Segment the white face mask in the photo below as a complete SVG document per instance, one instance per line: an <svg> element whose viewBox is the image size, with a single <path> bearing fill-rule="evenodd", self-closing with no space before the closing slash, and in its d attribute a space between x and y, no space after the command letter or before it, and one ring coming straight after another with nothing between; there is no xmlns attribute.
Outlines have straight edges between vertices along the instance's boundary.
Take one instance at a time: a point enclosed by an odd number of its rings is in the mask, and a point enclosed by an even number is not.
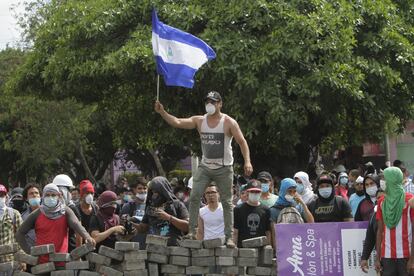
<svg viewBox="0 0 414 276"><path fill-rule="evenodd" d="M366 193L371 197L375 197L376 195L377 190L378 190L377 186L372 186L368 188L366 188Z"/></svg>
<svg viewBox="0 0 414 276"><path fill-rule="evenodd" d="M386 187L386 181L384 180L380 180L380 188L385 191Z"/></svg>
<svg viewBox="0 0 414 276"><path fill-rule="evenodd" d="M139 200L144 201L146 200L147 194L148 193L137 193L136 196Z"/></svg>
<svg viewBox="0 0 414 276"><path fill-rule="evenodd" d="M93 200L93 195L92 194L88 194L85 198L85 203L86 203L90 205L92 204Z"/></svg>
<svg viewBox="0 0 414 276"><path fill-rule="evenodd" d="M216 108L213 104L209 103L205 106L206 111L208 115L213 115L215 113L216 109Z"/></svg>
<svg viewBox="0 0 414 276"><path fill-rule="evenodd" d="M253 203L257 203L260 199L261 195L261 193L249 193L248 196L249 201Z"/></svg>
<svg viewBox="0 0 414 276"><path fill-rule="evenodd" d="M6 205L6 197L1 197L0 200L0 208L4 208Z"/></svg>
<svg viewBox="0 0 414 276"><path fill-rule="evenodd" d="M295 200L293 196L291 195L285 195L285 199L289 202L291 203L295 203Z"/></svg>

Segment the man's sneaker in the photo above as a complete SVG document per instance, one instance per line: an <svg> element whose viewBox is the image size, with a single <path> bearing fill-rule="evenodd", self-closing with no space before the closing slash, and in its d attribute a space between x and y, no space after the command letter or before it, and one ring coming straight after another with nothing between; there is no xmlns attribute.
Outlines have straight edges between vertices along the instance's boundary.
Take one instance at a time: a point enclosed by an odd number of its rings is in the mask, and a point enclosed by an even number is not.
<svg viewBox="0 0 414 276"><path fill-rule="evenodd" d="M184 239L196 240L196 236L194 234L190 233L186 234L188 235L183 236L183 240Z"/></svg>
<svg viewBox="0 0 414 276"><path fill-rule="evenodd" d="M226 244L227 248L235 248L236 246L232 238L228 238L226 241Z"/></svg>

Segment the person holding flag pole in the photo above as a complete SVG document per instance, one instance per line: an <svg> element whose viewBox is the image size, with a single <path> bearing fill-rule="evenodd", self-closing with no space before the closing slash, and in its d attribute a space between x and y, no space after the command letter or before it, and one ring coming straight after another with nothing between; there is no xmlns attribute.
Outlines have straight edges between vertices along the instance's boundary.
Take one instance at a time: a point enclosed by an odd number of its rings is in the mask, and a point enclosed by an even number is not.
<svg viewBox="0 0 414 276"><path fill-rule="evenodd" d="M168 113L159 101L159 87L157 84L157 99L154 108L168 124L176 128L187 129L197 129L200 135L202 150L202 160L193 179L193 187L190 197L189 214L189 233L185 238L196 239L196 228L199 212L200 199L207 185L214 180L220 193L224 219L226 244L229 247L236 247L233 238L233 216L232 195L233 173L233 156L231 144L233 137L239 145L244 159L244 171L245 175L251 175L253 168L251 164L249 147L236 120L221 112L223 102L220 94L215 91L210 91L205 98L206 114L193 116L188 118L178 118ZM194 76L197 70L206 62L216 57L212 48L199 38L164 24L158 20L157 13L153 9L152 20L153 26L152 41L158 74L163 75L167 86L180 86L192 88L194 84Z"/></svg>

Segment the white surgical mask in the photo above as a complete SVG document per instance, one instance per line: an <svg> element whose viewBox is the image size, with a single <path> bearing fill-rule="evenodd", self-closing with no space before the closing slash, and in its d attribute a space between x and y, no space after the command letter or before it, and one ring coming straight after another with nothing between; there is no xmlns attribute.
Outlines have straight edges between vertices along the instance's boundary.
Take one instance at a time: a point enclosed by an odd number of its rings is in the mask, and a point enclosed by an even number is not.
<svg viewBox="0 0 414 276"><path fill-rule="evenodd" d="M48 196L44 198L44 205L50 208L56 207L58 202L58 198L56 197L52 197Z"/></svg>
<svg viewBox="0 0 414 276"><path fill-rule="evenodd" d="M205 108L208 115L211 115L215 113L216 109L216 108L213 104L209 103L207 104L206 104Z"/></svg>
<svg viewBox="0 0 414 276"><path fill-rule="evenodd" d="M86 203L90 205L92 204L93 200L93 195L92 194L88 194L85 198L85 203Z"/></svg>
<svg viewBox="0 0 414 276"><path fill-rule="evenodd" d="M376 193L378 189L377 186L372 186L368 188L366 188L366 193L371 197L377 196L376 195Z"/></svg>
<svg viewBox="0 0 414 276"><path fill-rule="evenodd" d="M285 199L289 202L291 203L295 203L295 200L293 196L291 195L285 195Z"/></svg>
<svg viewBox="0 0 414 276"><path fill-rule="evenodd" d="M331 196L332 192L332 187L326 187L324 188L319 188L318 190L320 195L324 198L329 198Z"/></svg>
<svg viewBox="0 0 414 276"><path fill-rule="evenodd" d="M384 180L380 180L380 188L385 191L386 187L386 181Z"/></svg>
<svg viewBox="0 0 414 276"><path fill-rule="evenodd" d="M4 208L6 205L6 197L1 197L0 200L0 208Z"/></svg>
<svg viewBox="0 0 414 276"><path fill-rule="evenodd" d="M297 193L301 194L302 196L304 193L305 189L303 184L301 183L297 183L296 189Z"/></svg>
<svg viewBox="0 0 414 276"><path fill-rule="evenodd" d="M260 199L261 195L261 193L251 193L251 191L248 195L248 197L249 201L253 203L257 203Z"/></svg>
<svg viewBox="0 0 414 276"><path fill-rule="evenodd" d="M147 194L148 193L137 193L136 196L139 200L144 201L146 200Z"/></svg>

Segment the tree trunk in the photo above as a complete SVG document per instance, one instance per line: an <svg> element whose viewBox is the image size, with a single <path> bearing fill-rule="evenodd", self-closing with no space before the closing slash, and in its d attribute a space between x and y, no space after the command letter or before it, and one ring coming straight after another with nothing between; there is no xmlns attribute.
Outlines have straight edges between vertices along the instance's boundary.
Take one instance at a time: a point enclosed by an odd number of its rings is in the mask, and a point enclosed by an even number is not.
<svg viewBox="0 0 414 276"><path fill-rule="evenodd" d="M152 157L153 157L158 173L159 176L163 176L166 177L166 174L164 170L158 155L157 151L152 149L150 149L148 150Z"/></svg>
<svg viewBox="0 0 414 276"><path fill-rule="evenodd" d="M96 180L93 174L92 173L90 168L88 164L85 156L83 151L83 147L79 140L77 144L78 151L80 158L81 163L87 177L93 184L96 184Z"/></svg>

